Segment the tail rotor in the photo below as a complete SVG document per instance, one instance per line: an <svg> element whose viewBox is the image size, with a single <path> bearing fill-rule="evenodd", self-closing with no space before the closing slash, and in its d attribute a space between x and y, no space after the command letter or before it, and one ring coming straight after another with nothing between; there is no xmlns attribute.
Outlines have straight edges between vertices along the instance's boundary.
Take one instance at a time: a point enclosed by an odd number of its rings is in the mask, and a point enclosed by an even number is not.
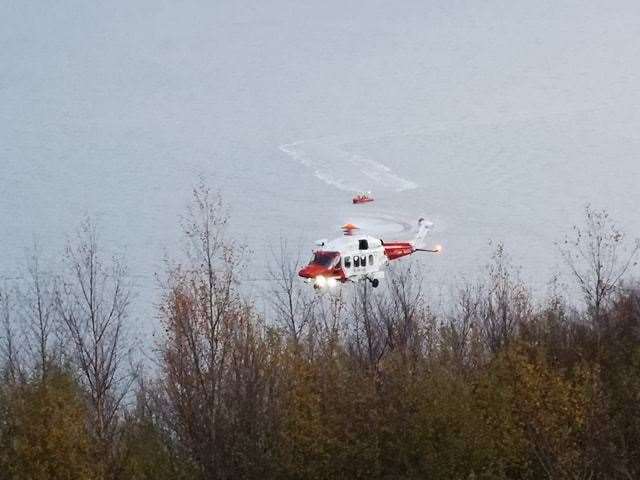
<svg viewBox="0 0 640 480"><path fill-rule="evenodd" d="M436 245L432 248L426 248L425 240L430 231L433 226L433 223L428 221L421 217L418 221L418 226L416 235L411 243L414 249L414 251L418 251L434 253L439 253L443 250L441 245Z"/></svg>

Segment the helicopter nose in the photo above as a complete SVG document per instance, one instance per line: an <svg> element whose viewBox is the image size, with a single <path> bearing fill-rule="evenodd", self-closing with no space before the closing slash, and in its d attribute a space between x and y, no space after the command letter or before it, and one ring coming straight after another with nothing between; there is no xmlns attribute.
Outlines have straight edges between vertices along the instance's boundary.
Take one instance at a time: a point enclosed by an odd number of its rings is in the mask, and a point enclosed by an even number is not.
<svg viewBox="0 0 640 480"><path fill-rule="evenodd" d="M320 266L316 265L307 265L298 272L299 276L305 278L314 278L319 275L326 274L326 269Z"/></svg>

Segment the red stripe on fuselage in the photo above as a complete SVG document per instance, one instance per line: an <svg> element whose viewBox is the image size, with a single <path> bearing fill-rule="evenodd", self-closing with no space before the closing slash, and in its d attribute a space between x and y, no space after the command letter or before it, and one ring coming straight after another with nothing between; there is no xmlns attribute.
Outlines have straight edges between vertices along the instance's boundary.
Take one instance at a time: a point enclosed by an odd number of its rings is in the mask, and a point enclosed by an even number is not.
<svg viewBox="0 0 640 480"><path fill-rule="evenodd" d="M395 242L391 243L384 243L384 250L385 254L389 260L393 260L414 253L414 248L412 244L408 242Z"/></svg>

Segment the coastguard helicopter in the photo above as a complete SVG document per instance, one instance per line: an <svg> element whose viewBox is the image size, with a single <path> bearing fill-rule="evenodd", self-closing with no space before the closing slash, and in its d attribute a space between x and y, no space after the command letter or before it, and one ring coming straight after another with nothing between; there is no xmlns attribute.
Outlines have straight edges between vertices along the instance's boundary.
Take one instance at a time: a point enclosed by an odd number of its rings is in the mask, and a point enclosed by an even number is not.
<svg viewBox="0 0 640 480"><path fill-rule="evenodd" d="M423 241L433 224L420 218L418 222L418 231L413 240L385 242L381 239L371 236L357 234L358 226L351 224L347 224L342 227L345 236L329 241L324 239L315 242L320 248L315 251L310 263L297 273L317 289L333 288L340 283L364 281L369 281L374 288L378 287L380 280L384 278L384 270L388 265L390 261L419 252L441 253L442 247L438 244L432 249L423 248Z"/></svg>

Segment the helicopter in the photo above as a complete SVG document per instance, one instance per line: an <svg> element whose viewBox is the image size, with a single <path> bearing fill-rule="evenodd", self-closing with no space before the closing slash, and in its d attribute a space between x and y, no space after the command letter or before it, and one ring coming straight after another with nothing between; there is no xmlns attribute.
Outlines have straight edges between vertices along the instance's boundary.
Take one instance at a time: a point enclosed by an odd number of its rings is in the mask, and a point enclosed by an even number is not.
<svg viewBox="0 0 640 480"><path fill-rule="evenodd" d="M378 287L384 276L384 271L391 261L419 252L441 253L443 246L437 245L431 249L423 247L424 239L433 225L420 217L418 224L418 229L414 239L406 241L387 241L368 235L357 234L358 227L353 224L345 224L342 228L344 236L330 241L324 239L316 241L318 249L314 251L311 261L299 271L298 275L317 289L335 288L339 283L369 281L374 288Z"/></svg>

